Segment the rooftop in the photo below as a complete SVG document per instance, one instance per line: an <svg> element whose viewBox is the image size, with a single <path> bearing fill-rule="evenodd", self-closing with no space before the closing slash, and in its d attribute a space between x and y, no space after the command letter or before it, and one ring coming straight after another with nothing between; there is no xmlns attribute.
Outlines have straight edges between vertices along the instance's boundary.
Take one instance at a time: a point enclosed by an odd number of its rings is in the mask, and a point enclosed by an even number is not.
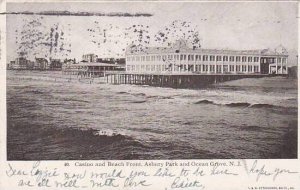
<svg viewBox="0 0 300 190"><path fill-rule="evenodd" d="M288 53L285 48L281 45L274 50L267 49L245 50L241 50L219 49L212 49L194 48L188 47L187 43L183 40L179 40L171 46L169 47L145 47L133 45L129 46L126 51L126 54L132 55L141 54L147 54L168 53L189 53L210 54L226 54L245 55L288 55Z"/></svg>
<svg viewBox="0 0 300 190"><path fill-rule="evenodd" d="M120 65L111 64L107 63L95 62L81 62L73 65L80 66L108 66L113 67L117 67Z"/></svg>

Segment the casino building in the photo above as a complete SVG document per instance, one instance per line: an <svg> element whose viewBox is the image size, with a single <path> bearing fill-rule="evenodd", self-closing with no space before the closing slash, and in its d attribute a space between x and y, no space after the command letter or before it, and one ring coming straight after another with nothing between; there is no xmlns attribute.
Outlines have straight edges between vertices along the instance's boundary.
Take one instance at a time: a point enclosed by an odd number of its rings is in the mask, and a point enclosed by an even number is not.
<svg viewBox="0 0 300 190"><path fill-rule="evenodd" d="M288 54L286 50L282 45L273 50L268 49L258 50L230 50L226 49L220 50L215 49L189 48L185 40L179 40L170 47L147 47L143 48L133 45L129 46L126 50L126 71L129 73L153 73L186 74L249 74L278 74L283 75L288 74Z"/></svg>

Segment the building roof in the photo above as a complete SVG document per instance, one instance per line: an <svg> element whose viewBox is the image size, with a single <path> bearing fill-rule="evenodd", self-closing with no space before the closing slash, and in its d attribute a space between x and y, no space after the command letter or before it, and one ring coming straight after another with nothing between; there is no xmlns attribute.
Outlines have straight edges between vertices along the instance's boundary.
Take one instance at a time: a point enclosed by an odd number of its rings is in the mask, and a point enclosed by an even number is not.
<svg viewBox="0 0 300 190"><path fill-rule="evenodd" d="M76 66L107 66L114 67L118 67L118 65L105 63L97 62L81 62L73 65Z"/></svg>
<svg viewBox="0 0 300 190"><path fill-rule="evenodd" d="M35 58L36 62L40 62L44 61L48 62L48 60L44 58Z"/></svg>
<svg viewBox="0 0 300 190"><path fill-rule="evenodd" d="M132 45L127 48L126 53L126 54L131 55L148 54L152 54L173 53L189 53L210 54L218 54L222 55L226 54L231 55L229 54L236 55L267 55L265 56L272 55L287 55L287 53L286 49L281 46L273 51L269 49L246 50L240 50L218 49L211 49L195 48L191 48L186 45L188 44L181 40L178 40L173 46L167 47L145 47ZM280 48L280 51L276 50Z"/></svg>

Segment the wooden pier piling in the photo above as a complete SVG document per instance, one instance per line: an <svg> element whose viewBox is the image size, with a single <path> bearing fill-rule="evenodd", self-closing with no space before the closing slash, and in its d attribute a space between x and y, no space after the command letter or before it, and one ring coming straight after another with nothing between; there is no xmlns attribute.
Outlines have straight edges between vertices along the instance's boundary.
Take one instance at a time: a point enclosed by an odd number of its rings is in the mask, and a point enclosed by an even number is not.
<svg viewBox="0 0 300 190"><path fill-rule="evenodd" d="M210 74L203 75L199 74L184 75L174 74L145 74L123 73L112 73L107 75L107 77L110 75L110 83L115 84L124 84L145 85L161 87L182 88L199 88L207 86L212 84L219 83L232 80L236 80L244 78L257 78L266 77L269 75L255 74ZM108 78L105 81L109 82Z"/></svg>

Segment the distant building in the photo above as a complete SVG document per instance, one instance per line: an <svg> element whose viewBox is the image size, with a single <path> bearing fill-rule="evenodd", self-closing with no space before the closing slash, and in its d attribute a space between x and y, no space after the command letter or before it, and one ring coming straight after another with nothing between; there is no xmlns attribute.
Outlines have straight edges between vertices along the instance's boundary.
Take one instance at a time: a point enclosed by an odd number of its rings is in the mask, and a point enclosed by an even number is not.
<svg viewBox="0 0 300 190"><path fill-rule="evenodd" d="M49 64L47 59L43 58L35 58L34 69L37 70L48 70L49 68Z"/></svg>
<svg viewBox="0 0 300 190"><path fill-rule="evenodd" d="M97 60L98 56L94 54L85 54L82 56L82 60L88 62L97 62Z"/></svg>
<svg viewBox="0 0 300 190"><path fill-rule="evenodd" d="M73 66L71 65L76 64L76 59L75 58L73 59L65 59L63 62L62 66L62 70L64 70L70 68L70 66Z"/></svg>
<svg viewBox="0 0 300 190"><path fill-rule="evenodd" d="M116 59L116 64L123 65L125 65L126 61L125 62L125 58L120 58Z"/></svg>
<svg viewBox="0 0 300 190"><path fill-rule="evenodd" d="M259 50L225 50L194 48L189 48L184 40L179 40L170 47L139 47L134 45L130 46L126 49L126 71L137 73L184 73L207 74L288 74L288 55L286 50L284 47L280 46L273 51L269 49Z"/></svg>
<svg viewBox="0 0 300 190"><path fill-rule="evenodd" d="M113 58L97 58L97 61L95 61L101 63L105 63L114 64L115 63L115 59Z"/></svg>
<svg viewBox="0 0 300 190"><path fill-rule="evenodd" d="M13 64L14 66L15 62L16 61L10 61L7 65L7 69L13 69L11 68L12 66Z"/></svg>
<svg viewBox="0 0 300 190"><path fill-rule="evenodd" d="M119 66L114 64L102 63L94 62L94 63L82 61L82 62L75 64L73 64L65 65L62 70L64 74L69 74L85 76L95 76L99 77L104 76L106 72L118 71L122 70L122 67Z"/></svg>
<svg viewBox="0 0 300 190"><path fill-rule="evenodd" d="M125 58L97 58L97 62L101 63L116 64L125 64Z"/></svg>
<svg viewBox="0 0 300 190"><path fill-rule="evenodd" d="M18 70L21 69L19 70L27 69L27 66L30 61L23 57L18 57L20 58L16 58L15 61L11 61L10 64L10 69L14 69Z"/></svg>
<svg viewBox="0 0 300 190"><path fill-rule="evenodd" d="M75 58L73 59L66 59L62 62L65 64L75 64L76 63L76 59Z"/></svg>
<svg viewBox="0 0 300 190"><path fill-rule="evenodd" d="M34 69L34 65L36 64L32 61L28 61L27 64L27 69L30 70Z"/></svg>
<svg viewBox="0 0 300 190"><path fill-rule="evenodd" d="M62 68L62 63L60 59L50 59L50 70L61 70Z"/></svg>

